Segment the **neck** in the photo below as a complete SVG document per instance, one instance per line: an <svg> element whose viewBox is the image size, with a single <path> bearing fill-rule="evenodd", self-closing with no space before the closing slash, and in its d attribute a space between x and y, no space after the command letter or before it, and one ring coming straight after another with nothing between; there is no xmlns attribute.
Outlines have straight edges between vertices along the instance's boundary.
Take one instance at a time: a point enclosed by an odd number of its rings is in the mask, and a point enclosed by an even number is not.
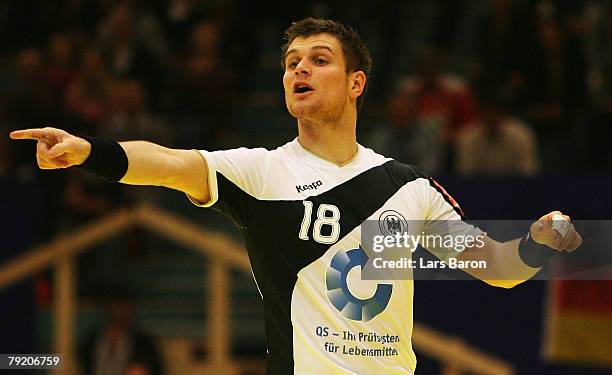
<svg viewBox="0 0 612 375"><path fill-rule="evenodd" d="M356 138L356 114L350 118L331 123L319 122L314 122L302 119L298 119L298 140L303 147L314 154L328 161L340 166L348 162L354 158L358 149Z"/></svg>

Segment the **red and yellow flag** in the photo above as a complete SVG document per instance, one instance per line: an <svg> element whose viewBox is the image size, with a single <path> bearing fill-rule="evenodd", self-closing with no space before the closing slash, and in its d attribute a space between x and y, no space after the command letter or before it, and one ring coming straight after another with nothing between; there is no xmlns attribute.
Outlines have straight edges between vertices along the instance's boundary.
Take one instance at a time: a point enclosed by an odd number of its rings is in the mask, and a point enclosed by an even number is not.
<svg viewBox="0 0 612 375"><path fill-rule="evenodd" d="M563 280L563 281L549 281L549 292L546 327L544 341L544 355L550 362L559 362L578 365L590 365L612 367L612 280Z"/></svg>

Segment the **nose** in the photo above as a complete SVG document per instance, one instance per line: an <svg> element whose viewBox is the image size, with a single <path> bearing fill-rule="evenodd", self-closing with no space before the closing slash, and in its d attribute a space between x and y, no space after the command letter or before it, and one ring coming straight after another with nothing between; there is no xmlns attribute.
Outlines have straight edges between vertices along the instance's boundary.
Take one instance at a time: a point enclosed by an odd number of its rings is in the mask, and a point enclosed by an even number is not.
<svg viewBox="0 0 612 375"><path fill-rule="evenodd" d="M311 71L311 69L308 63L307 59L302 59L298 64L295 69L294 71L297 76L306 75L310 75Z"/></svg>

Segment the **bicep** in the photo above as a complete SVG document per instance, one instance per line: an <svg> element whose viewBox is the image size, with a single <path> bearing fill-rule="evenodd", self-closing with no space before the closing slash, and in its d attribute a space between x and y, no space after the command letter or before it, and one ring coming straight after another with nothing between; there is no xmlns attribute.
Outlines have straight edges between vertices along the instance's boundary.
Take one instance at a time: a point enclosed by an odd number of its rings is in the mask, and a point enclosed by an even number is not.
<svg viewBox="0 0 612 375"><path fill-rule="evenodd" d="M199 201L205 202L210 199L207 174L208 170L204 157L194 150L171 149L152 143L143 141L120 142L128 157L128 171L121 180L122 183L134 185L149 185L166 187L185 192Z"/></svg>
<svg viewBox="0 0 612 375"><path fill-rule="evenodd" d="M172 178L168 181L166 186L186 193L196 201L202 203L207 203L210 199L210 193L208 177L208 167L205 157L200 153L194 150L171 150L170 153L174 159L175 167L175 171Z"/></svg>

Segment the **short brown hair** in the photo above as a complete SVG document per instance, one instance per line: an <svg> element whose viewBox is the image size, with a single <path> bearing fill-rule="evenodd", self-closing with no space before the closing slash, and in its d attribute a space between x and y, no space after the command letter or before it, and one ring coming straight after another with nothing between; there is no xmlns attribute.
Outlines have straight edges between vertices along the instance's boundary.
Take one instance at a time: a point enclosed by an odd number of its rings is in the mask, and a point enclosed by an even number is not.
<svg viewBox="0 0 612 375"><path fill-rule="evenodd" d="M368 78L372 68L373 61L369 50L359 35L352 27L333 20L308 17L297 22L293 22L284 34L285 38L285 43L281 48L281 66L285 70L285 55L290 44L298 37L309 37L315 35L324 33L329 34L337 38L341 45L346 62L346 73L362 71ZM367 88L367 83L364 90L357 100L358 110L362 107Z"/></svg>

